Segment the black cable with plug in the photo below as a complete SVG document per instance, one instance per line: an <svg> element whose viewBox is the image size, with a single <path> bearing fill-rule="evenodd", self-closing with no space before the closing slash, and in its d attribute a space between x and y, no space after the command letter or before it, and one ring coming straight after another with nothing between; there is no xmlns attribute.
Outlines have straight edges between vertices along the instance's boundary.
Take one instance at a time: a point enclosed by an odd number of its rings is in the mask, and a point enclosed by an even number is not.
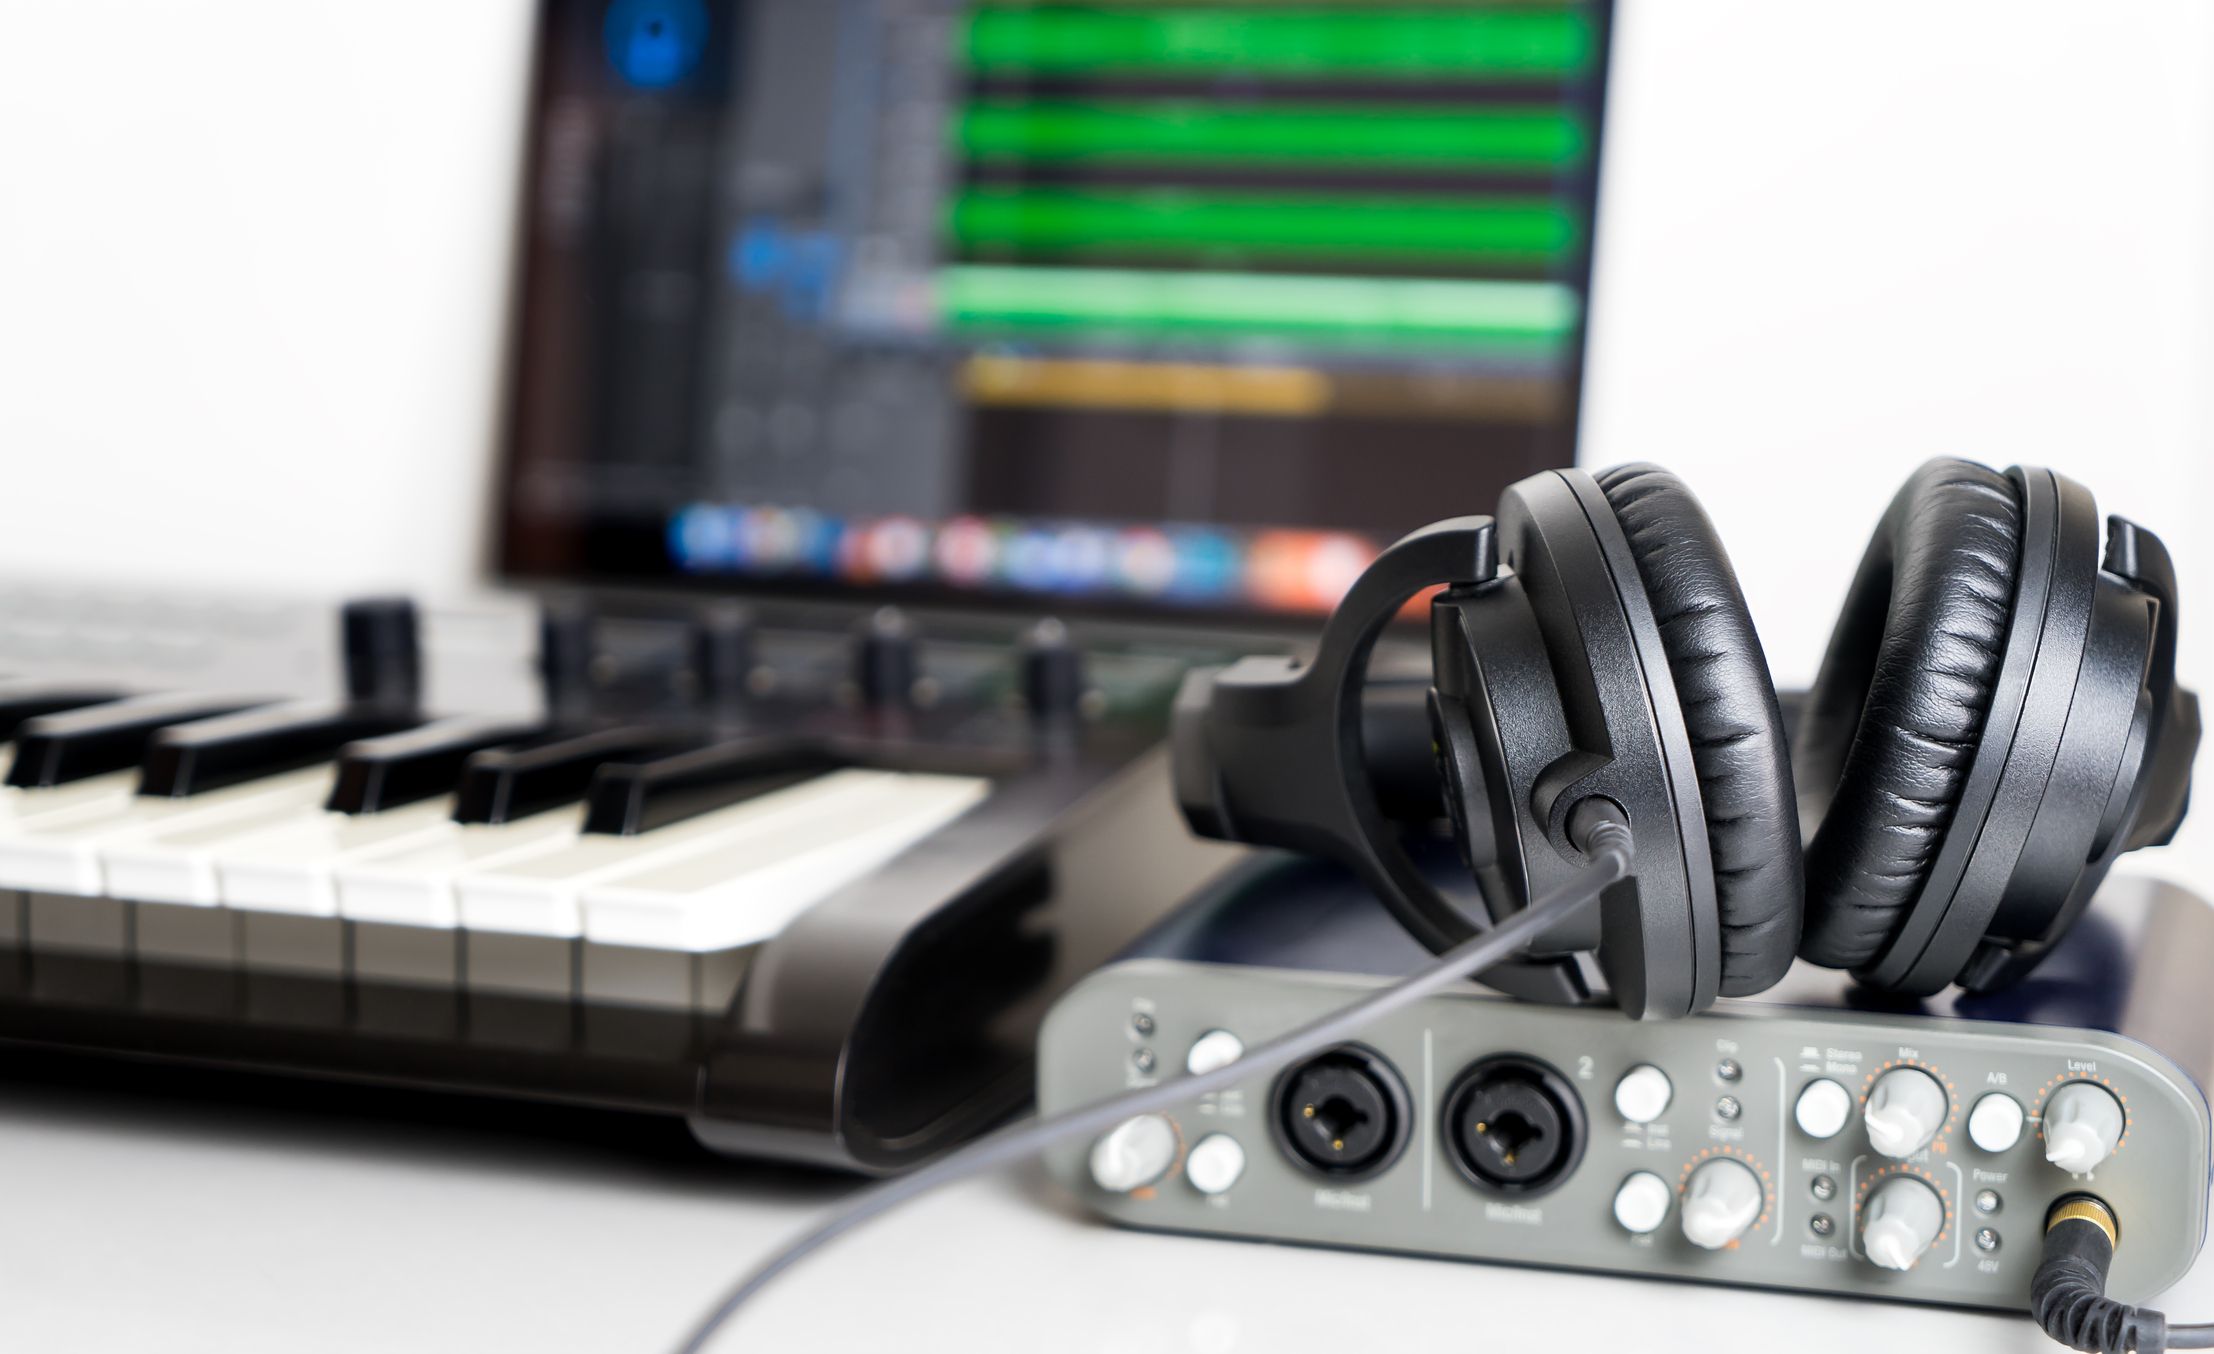
<svg viewBox="0 0 2214 1354"><path fill-rule="evenodd" d="M1619 809L1604 800L1591 800L1577 825L1578 846L1590 856L1587 864L1562 885L1510 918L1381 991L1249 1051L1234 1062L1200 1075L1186 1075L1048 1118L1017 1121L929 1165L861 1190L809 1230L781 1247L747 1274L678 1346L678 1354L697 1354L738 1309L778 1275L820 1247L863 1222L924 1193L1022 1159L1068 1139L1091 1136L1134 1116L1155 1112L1283 1067L1347 1040L1361 1028L1512 956L1538 935L1569 920L1613 884L1628 877L1634 860L1632 837Z"/></svg>
<svg viewBox="0 0 2214 1354"><path fill-rule="evenodd" d="M2170 1326L2160 1311L2125 1305L2105 1297L2105 1283L2119 1238L2119 1223L2111 1208L2093 1195L2073 1193L2058 1200L2048 1214L2042 1256L2031 1285L2032 1317L2055 1340L2085 1354L2155 1354L2167 1349L2214 1348L2214 1324Z"/></svg>

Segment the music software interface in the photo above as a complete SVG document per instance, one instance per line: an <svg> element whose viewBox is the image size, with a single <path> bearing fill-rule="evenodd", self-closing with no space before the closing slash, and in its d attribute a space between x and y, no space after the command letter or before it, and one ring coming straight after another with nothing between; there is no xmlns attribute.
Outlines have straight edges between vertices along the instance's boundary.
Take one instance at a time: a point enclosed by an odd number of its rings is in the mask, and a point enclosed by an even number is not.
<svg viewBox="0 0 2214 1354"><path fill-rule="evenodd" d="M1572 457L1607 25L1604 8L1565 3L962 3L946 0L552 0L543 14L509 445L504 567L522 576L696 579L920 596L1061 596L1075 605L1325 611L1385 542L1443 514L1489 511L1505 484Z"/></svg>

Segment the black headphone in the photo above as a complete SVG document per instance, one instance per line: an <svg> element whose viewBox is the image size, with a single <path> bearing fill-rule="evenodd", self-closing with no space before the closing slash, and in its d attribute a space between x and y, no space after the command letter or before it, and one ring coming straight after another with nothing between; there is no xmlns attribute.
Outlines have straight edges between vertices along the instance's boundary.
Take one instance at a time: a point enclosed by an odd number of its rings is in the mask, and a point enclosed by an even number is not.
<svg viewBox="0 0 2214 1354"><path fill-rule="evenodd" d="M2153 533L2110 516L2103 561L2092 494L2053 471L1936 459L1917 470L1887 509L1857 573L1790 749L1763 652L1729 561L1704 511L1678 478L1652 465L1543 472L1508 488L1496 514L1439 521L1390 546L1360 577L1327 623L1312 663L1262 656L1188 675L1173 716L1175 788L1188 821L1200 834L1333 856L1351 865L1417 939L1440 952L1484 929L1410 858L1363 770L1361 687L1376 639L1406 600L1432 586L1430 723L1452 831L1495 923L1562 881L1583 863L1579 815L1626 814L1637 841L1637 872L1603 896L1598 919L1560 928L1482 980L1513 995L1563 1003L1590 998L1577 955L1593 952L1615 1003L1636 1018L1678 1017L1772 986L1799 955L1899 994L1992 990L2025 976L2075 922L2121 851L2168 842L2185 811L2199 731L2196 697L2174 683L2177 588L2168 552Z"/></svg>

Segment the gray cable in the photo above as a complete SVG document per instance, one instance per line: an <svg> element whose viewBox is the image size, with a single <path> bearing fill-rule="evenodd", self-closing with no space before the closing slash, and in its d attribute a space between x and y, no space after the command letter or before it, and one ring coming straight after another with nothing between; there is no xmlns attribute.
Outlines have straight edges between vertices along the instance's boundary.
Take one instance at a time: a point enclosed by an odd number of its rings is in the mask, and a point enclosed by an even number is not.
<svg viewBox="0 0 2214 1354"><path fill-rule="evenodd" d="M1404 1008L1512 955L1534 936L1564 922L1612 884L1628 876L1633 859L1631 835L1621 822L1601 821L1583 845L1592 858L1574 877L1512 918L1452 950L1397 983L1245 1053L1238 1060L1202 1075L1178 1077L1049 1118L1017 1121L936 1162L857 1192L816 1226L785 1245L750 1271L678 1346L678 1354L697 1354L739 1308L782 1272L834 1238L873 1217L926 1192L1024 1158L1067 1139L1094 1135L1133 1116L1154 1112L1272 1071L1342 1042L1369 1023Z"/></svg>

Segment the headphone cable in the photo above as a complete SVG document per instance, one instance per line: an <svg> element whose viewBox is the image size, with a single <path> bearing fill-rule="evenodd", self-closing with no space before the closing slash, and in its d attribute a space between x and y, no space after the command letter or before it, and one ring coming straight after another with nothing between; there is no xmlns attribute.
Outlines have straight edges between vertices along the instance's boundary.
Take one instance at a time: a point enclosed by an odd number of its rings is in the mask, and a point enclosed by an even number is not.
<svg viewBox="0 0 2214 1354"><path fill-rule="evenodd" d="M1634 859L1632 836L1618 808L1602 800L1586 800L1600 811L1583 815L1593 821L1578 844L1590 858L1570 879L1520 912L1388 987L1249 1051L1235 1061L1203 1074L1181 1076L1050 1117L1018 1120L937 1161L858 1191L807 1231L789 1241L749 1271L695 1327L678 1348L678 1354L699 1354L720 1328L775 1277L843 1233L922 1194L1020 1160L1067 1140L1094 1135L1128 1118L1165 1109L1254 1076L1264 1075L1347 1040L1363 1027L1507 959L1541 933L1563 923L1594 902L1607 887L1629 876Z"/></svg>

